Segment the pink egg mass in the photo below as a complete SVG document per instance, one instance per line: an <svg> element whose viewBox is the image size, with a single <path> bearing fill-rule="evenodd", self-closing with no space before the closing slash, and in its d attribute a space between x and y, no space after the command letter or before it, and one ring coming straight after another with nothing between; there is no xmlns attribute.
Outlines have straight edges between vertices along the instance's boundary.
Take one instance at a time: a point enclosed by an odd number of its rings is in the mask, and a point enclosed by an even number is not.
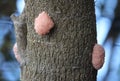
<svg viewBox="0 0 120 81"><path fill-rule="evenodd" d="M37 18L36 19L35 17L34 28L37 34L38 33L40 35L44 35L50 32L50 29L52 29L54 25L53 21L52 20L48 14L44 11L42 13L41 12Z"/></svg>
<svg viewBox="0 0 120 81"><path fill-rule="evenodd" d="M13 51L15 55L15 57L19 63L20 61L20 55L18 53L17 43L15 43L13 47Z"/></svg>
<svg viewBox="0 0 120 81"><path fill-rule="evenodd" d="M92 60L93 67L97 70L99 69L103 66L104 62L105 52L104 48L100 45L99 44L95 44L94 49L93 47Z"/></svg>

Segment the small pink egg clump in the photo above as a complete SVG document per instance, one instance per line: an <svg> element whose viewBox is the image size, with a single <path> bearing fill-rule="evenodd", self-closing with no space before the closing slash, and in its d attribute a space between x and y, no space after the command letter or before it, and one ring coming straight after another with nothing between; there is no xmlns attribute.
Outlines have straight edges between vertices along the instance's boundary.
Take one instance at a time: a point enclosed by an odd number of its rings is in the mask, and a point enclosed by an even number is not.
<svg viewBox="0 0 120 81"><path fill-rule="evenodd" d="M97 70L98 70L103 66L104 62L105 52L104 48L100 45L99 44L95 44L94 49L93 47L92 60L93 67Z"/></svg>
<svg viewBox="0 0 120 81"><path fill-rule="evenodd" d="M34 28L37 34L38 33L40 35L44 35L48 33L49 33L50 29L52 29L54 25L53 21L52 20L48 14L44 11L42 13L41 12L37 18L35 18L34 27Z"/></svg>
<svg viewBox="0 0 120 81"><path fill-rule="evenodd" d="M17 43L15 43L13 47L13 51L15 55L15 57L19 63L20 61L20 55L18 53Z"/></svg>

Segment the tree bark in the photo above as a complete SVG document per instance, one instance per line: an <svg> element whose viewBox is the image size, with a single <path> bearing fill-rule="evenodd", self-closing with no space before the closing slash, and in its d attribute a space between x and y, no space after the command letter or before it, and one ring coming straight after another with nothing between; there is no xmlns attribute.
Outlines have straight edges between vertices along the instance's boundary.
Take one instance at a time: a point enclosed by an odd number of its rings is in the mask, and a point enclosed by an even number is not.
<svg viewBox="0 0 120 81"><path fill-rule="evenodd" d="M25 0L26 5L24 11L17 21L21 22L16 24L16 31L18 47L22 60L21 73L21 77L22 81L96 81L96 74L97 72L93 67L91 62L92 58L92 51L93 47L96 42L96 30L94 4L94 0ZM35 17L37 17L39 13L43 12L41 11L46 11L54 21L55 25L53 29L47 35L41 36L36 33L34 29L34 21ZM19 23L21 27L17 27ZM21 28L25 27L24 30ZM22 31L27 31L26 33Z"/></svg>

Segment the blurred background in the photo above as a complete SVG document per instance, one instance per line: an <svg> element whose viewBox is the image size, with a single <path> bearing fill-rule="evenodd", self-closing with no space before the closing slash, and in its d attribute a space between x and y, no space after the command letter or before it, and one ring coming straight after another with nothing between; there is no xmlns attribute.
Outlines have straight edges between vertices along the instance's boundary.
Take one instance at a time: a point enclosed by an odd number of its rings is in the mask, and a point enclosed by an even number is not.
<svg viewBox="0 0 120 81"><path fill-rule="evenodd" d="M97 81L120 81L120 43L120 0L95 0L95 7L96 19L97 33L97 37L98 43L102 45L105 49L106 54L105 58L105 62L103 67L98 71L97 77ZM20 81L20 69L19 64L15 58L14 54L12 49L14 44L16 40L15 37L14 26L12 21L10 18L10 16L11 14L20 15L25 5L24 0L0 0L0 81Z"/></svg>

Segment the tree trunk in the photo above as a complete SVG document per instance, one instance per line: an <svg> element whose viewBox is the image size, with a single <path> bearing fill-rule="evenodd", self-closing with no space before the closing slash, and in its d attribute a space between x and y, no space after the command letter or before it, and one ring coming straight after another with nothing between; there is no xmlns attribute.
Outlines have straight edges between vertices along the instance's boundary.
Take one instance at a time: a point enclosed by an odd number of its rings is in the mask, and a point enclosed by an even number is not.
<svg viewBox="0 0 120 81"><path fill-rule="evenodd" d="M115 19L116 17L120 18L120 14L119 16L120 12L120 7L119 3L120 5L120 0L118 0L117 3L117 5L115 11Z"/></svg>
<svg viewBox="0 0 120 81"><path fill-rule="evenodd" d="M21 55L22 60L21 73L21 77L22 81L96 81L96 74L97 72L93 67L91 62L92 58L92 51L93 47L96 42L96 30L95 17L94 4L94 0L25 0L26 5L24 11L18 20L21 23L17 23L16 31L17 41L19 52ZM41 11L46 11L50 16L53 20L55 24L54 28L50 31L47 35L41 36L36 33L34 29L34 20L38 15Z"/></svg>

